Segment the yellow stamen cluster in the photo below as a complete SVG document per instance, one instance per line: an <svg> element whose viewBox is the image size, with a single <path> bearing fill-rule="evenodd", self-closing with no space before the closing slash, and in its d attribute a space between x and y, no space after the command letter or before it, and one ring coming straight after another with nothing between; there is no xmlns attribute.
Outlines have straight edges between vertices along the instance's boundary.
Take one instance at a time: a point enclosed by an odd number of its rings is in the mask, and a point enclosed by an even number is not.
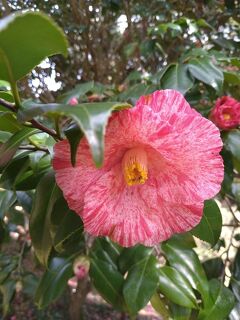
<svg viewBox="0 0 240 320"><path fill-rule="evenodd" d="M224 121L225 120L230 120L231 119L231 115L227 113L223 114Z"/></svg>
<svg viewBox="0 0 240 320"><path fill-rule="evenodd" d="M132 148L126 152L123 158L122 164L124 177L127 185L130 186L141 184L144 184L148 178L147 160L147 156L145 151L141 148Z"/></svg>

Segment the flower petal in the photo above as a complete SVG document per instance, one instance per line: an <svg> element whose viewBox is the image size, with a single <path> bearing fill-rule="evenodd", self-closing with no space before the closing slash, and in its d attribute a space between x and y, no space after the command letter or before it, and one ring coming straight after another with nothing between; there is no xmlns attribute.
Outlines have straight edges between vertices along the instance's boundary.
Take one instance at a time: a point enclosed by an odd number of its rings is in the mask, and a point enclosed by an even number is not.
<svg viewBox="0 0 240 320"><path fill-rule="evenodd" d="M97 179L103 174L103 169L96 169L93 162L88 144L86 139L82 139L78 149L76 163L75 167L72 167L70 156L71 158L70 147L68 141L64 140L57 143L54 147L54 152L53 167L56 173L56 179L57 183L62 190L65 198L68 202L69 207L79 213L81 212L83 205L84 194L90 185L94 184Z"/></svg>
<svg viewBox="0 0 240 320"><path fill-rule="evenodd" d="M203 203L185 204L179 204L166 201L159 196L157 186L147 184L131 187L126 186L124 182L120 166L116 165L111 171L105 174L92 186L87 190L84 200L84 209L82 214L85 230L91 234L97 236L109 236L112 240L117 242L121 245L127 247L140 243L149 246L156 244L170 237L172 234L187 231L197 224L201 219Z"/></svg>

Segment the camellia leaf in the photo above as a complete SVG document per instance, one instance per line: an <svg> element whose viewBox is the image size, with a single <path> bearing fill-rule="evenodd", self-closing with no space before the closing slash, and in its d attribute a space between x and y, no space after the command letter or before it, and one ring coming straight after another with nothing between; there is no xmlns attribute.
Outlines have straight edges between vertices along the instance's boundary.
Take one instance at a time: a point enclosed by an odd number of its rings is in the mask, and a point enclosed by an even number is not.
<svg viewBox="0 0 240 320"><path fill-rule="evenodd" d="M59 257L55 257L50 261L49 268L44 274L39 283L35 296L35 302L39 308L43 308L47 306L61 295L65 288L66 288L68 279L73 275L72 260Z"/></svg>
<svg viewBox="0 0 240 320"><path fill-rule="evenodd" d="M222 227L222 218L220 210L217 204L214 200L209 200L205 201L204 206L203 216L199 224L193 229L191 231L192 234L200 239L209 243L213 246L216 244L220 236Z"/></svg>
<svg viewBox="0 0 240 320"><path fill-rule="evenodd" d="M124 280L123 276L118 270L116 265L109 254L109 253L104 250L98 251L98 245L93 247L90 254L91 258L91 264L89 273L93 284L96 289L97 289L104 299L114 306L117 310L124 310L124 305L123 300L122 291ZM102 257L101 257L100 253L103 253Z"/></svg>
<svg viewBox="0 0 240 320"><path fill-rule="evenodd" d="M148 255L141 260L140 260L131 267L128 272L127 277L124 283L123 289L123 293L125 300L126 306L127 304L128 309L131 314L135 314L147 304L156 290L158 283L158 275L157 262L156 258L152 255Z"/></svg>
<svg viewBox="0 0 240 320"><path fill-rule="evenodd" d="M216 67L212 62L210 58L206 57L199 57L197 58L193 58L189 60L188 67L190 72L193 77L206 84L212 86L215 90L220 91L222 88L224 77L223 78L223 73L220 68Z"/></svg>
<svg viewBox="0 0 240 320"><path fill-rule="evenodd" d="M64 131L65 134L69 142L71 151L71 162L72 166L75 166L77 150L81 139L83 136L83 134L81 130L78 125L74 124L72 124L69 128Z"/></svg>
<svg viewBox="0 0 240 320"><path fill-rule="evenodd" d="M22 142L23 141L30 136L38 132L38 130L37 129L27 128L23 128L22 130L18 131L9 138L9 140L8 140L0 146L0 167L2 167L8 163L12 158L15 154L19 146Z"/></svg>
<svg viewBox="0 0 240 320"><path fill-rule="evenodd" d="M18 12L10 15L0 21L0 78L13 83L27 74L44 59L49 56L60 53L66 56L67 54L67 42L63 33L57 25L47 16L39 12L27 11L29 12Z"/></svg>
<svg viewBox="0 0 240 320"><path fill-rule="evenodd" d="M166 256L166 257L169 262L171 266L178 270L183 276L187 278L193 288L200 292L202 296L203 301L207 306L209 293L208 290L208 284L207 279L202 266L196 253L190 248L186 246L181 243L176 242L171 239L163 243L161 247Z"/></svg>
<svg viewBox="0 0 240 320"><path fill-rule="evenodd" d="M240 161L240 147L239 149L240 141L240 131L238 130L232 130L230 131L229 131L225 139L225 145L228 150L232 153L234 157Z"/></svg>
<svg viewBox="0 0 240 320"><path fill-rule="evenodd" d="M164 266L158 270L159 280L158 286L158 290L171 301L179 305L189 308L197 308L197 300L189 282L185 277L174 268L168 266Z"/></svg>
<svg viewBox="0 0 240 320"><path fill-rule="evenodd" d="M11 207L13 205L16 200L16 196L14 192L12 191L4 190L0 190L0 218L2 219L6 213L10 206Z"/></svg>
<svg viewBox="0 0 240 320"><path fill-rule="evenodd" d="M183 94L185 94L192 87L194 83L186 65L177 63L172 65L171 65L164 74L164 75L161 80L161 82L163 89L174 89L179 91Z"/></svg>
<svg viewBox="0 0 240 320"><path fill-rule="evenodd" d="M234 306L234 302L235 302L233 293L227 288L219 281L215 279L212 279L209 283L210 292L210 296L209 297L210 303L208 307L200 311L200 313L198 317L198 320L225 320L226 318L230 313Z"/></svg>
<svg viewBox="0 0 240 320"><path fill-rule="evenodd" d="M0 112L0 127L1 131L5 131L14 133L15 132L20 130L21 128L21 124L17 121L15 116L13 113L9 112Z"/></svg>
<svg viewBox="0 0 240 320"><path fill-rule="evenodd" d="M74 106L54 104L46 105L40 105L34 108L25 111L18 115L22 121L25 121L31 119L36 116L44 114L51 116L58 116L60 115L70 117L74 120L81 129L88 141L92 152L93 158L95 162L98 167L102 165L103 160L104 142L104 138L105 128L109 117L114 110L119 110L131 107L132 106L126 103L110 102L104 102L100 103L89 103L76 105Z"/></svg>
<svg viewBox="0 0 240 320"><path fill-rule="evenodd" d="M3 304L3 314L5 317L9 310L11 300L12 300L15 290L16 283L15 281L11 279L7 279L5 282L0 285L0 292L2 293L3 297L2 306Z"/></svg>
<svg viewBox="0 0 240 320"><path fill-rule="evenodd" d="M54 205L57 200L62 194L60 190L57 186L55 180L54 174L51 170L41 179L37 187L32 210L30 218L30 233L35 253L40 262L47 267L49 255L52 247L52 241L50 231L50 222L52 210Z"/></svg>
<svg viewBox="0 0 240 320"><path fill-rule="evenodd" d="M128 248L124 248L122 251L118 260L118 265L120 270L123 274L128 271L131 267L139 261L145 258L151 254L152 253L152 249L148 247L146 247L142 245L135 245L134 247Z"/></svg>
<svg viewBox="0 0 240 320"><path fill-rule="evenodd" d="M58 101L65 104L69 104L69 103L72 98L76 98L78 99L82 96L90 91L94 88L94 81L90 81L90 82L83 83L76 85L77 86L73 89L65 93L59 97L58 97L57 101Z"/></svg>
<svg viewBox="0 0 240 320"><path fill-rule="evenodd" d="M169 311L166 307L165 302L160 296L158 293L154 293L151 299L151 304L154 309L161 315L161 319L164 320L168 320L170 318Z"/></svg>

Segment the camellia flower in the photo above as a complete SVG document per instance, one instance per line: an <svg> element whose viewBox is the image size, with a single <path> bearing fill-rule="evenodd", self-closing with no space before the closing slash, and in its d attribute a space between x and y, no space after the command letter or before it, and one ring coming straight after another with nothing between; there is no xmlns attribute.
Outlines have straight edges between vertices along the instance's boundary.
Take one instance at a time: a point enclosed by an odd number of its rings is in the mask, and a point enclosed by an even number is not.
<svg viewBox="0 0 240 320"><path fill-rule="evenodd" d="M202 216L204 200L211 198L219 191L223 176L223 166L222 159L219 154L222 144L217 127L210 121L204 118L190 106L181 94L174 90L161 90L147 96L142 96L137 102L135 107L114 113L110 119L106 130L104 163L101 169L97 169L93 162L88 144L85 138L81 140L77 154L76 166L72 167L70 159L70 149L68 141L64 140L56 144L53 165L56 172L56 181L62 190L70 208L80 215L84 223L85 231L95 236L108 236L114 241L125 247L133 246L138 243L151 246L169 238L172 234L184 232L198 224Z"/></svg>
<svg viewBox="0 0 240 320"><path fill-rule="evenodd" d="M210 117L211 120L221 129L226 130L235 128L240 125L240 102L233 98L229 96L223 96L217 100L215 106L211 112Z"/></svg>

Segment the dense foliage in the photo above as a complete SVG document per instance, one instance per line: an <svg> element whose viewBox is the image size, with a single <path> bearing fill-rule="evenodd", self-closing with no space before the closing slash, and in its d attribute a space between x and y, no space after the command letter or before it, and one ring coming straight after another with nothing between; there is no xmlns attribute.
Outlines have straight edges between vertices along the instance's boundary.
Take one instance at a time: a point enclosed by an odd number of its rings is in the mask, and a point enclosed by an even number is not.
<svg viewBox="0 0 240 320"><path fill-rule="evenodd" d="M106 238L93 239L83 232L83 225L80 217L70 210L56 182L51 163L54 143L66 136L71 146L71 161L74 166L78 144L83 135L88 139L95 165L101 167L104 155L104 132L107 121L112 112L131 107L139 97L159 89L173 88L184 94L187 101L204 116L208 117L218 97L229 95L240 100L239 52L240 44L239 4L235 1L179 1L152 1L150 5L145 1L71 1L66 5L65 1L54 4L49 1L15 1L2 4L2 16L8 15L12 11L32 7L49 13L62 28L64 33L51 18L37 11L30 11L4 17L0 24L0 244L0 276L1 310L4 317L11 312L11 302L20 291L29 296L33 295L38 308L44 308L60 297L66 288L69 279L75 275L78 279L77 291L86 295L90 282L104 299L116 309L133 317L150 301L152 305L164 319L234 320L240 317L240 254L239 247L240 167L240 132L238 126L220 131L224 146L222 152L225 168L222 188L217 198L219 204L213 199L205 201L203 219L191 232L174 236L169 240L152 248L139 245L129 248L123 248ZM34 264L44 266L44 272L41 277L25 264L25 260L32 260ZM50 76L61 83L58 91L50 92L46 80ZM223 221L218 204L227 207L228 220L220 237ZM206 246L198 238L209 244L203 256L198 247ZM124 31L118 26L125 18L127 23ZM74 310L71 318L75 319L80 310Z"/></svg>

